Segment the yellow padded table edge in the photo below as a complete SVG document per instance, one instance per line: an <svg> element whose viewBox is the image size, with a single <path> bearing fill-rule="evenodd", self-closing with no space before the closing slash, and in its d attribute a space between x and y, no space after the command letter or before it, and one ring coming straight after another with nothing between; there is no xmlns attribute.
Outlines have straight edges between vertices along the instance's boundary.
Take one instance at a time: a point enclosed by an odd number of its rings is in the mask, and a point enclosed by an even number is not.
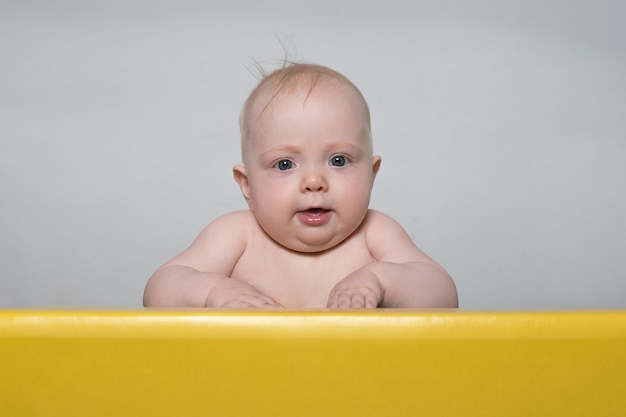
<svg viewBox="0 0 626 417"><path fill-rule="evenodd" d="M104 416L117 415L194 416L198 415L237 416L263 415L282 416L366 415L413 416L528 416L532 415L603 416L626 415L626 311L516 312L496 312L384 310L239 311L227 310L142 310L130 311L0 310L0 416Z"/></svg>

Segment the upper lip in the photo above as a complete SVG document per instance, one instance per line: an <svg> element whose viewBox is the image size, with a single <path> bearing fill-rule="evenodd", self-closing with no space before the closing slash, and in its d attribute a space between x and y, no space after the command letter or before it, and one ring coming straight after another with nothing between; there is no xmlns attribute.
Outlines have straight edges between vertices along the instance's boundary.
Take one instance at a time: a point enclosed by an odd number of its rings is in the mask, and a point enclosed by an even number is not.
<svg viewBox="0 0 626 417"><path fill-rule="evenodd" d="M310 207L306 207L303 209L298 211L301 213L307 213L305 212L314 213L321 213L326 211L330 211L330 209L325 207L315 206L308 206Z"/></svg>
<svg viewBox="0 0 626 417"><path fill-rule="evenodd" d="M298 211L303 212L317 212L330 211L330 209L324 207L316 206L310 206Z"/></svg>

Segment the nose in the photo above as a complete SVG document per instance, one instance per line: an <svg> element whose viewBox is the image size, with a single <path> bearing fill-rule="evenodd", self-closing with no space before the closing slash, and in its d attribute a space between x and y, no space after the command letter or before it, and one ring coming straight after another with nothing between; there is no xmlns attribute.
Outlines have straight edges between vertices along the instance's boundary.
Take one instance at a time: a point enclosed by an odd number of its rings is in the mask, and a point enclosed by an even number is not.
<svg viewBox="0 0 626 417"><path fill-rule="evenodd" d="M311 169L305 172L302 180L301 189L302 192L322 192L328 190L328 184L325 177L320 169Z"/></svg>

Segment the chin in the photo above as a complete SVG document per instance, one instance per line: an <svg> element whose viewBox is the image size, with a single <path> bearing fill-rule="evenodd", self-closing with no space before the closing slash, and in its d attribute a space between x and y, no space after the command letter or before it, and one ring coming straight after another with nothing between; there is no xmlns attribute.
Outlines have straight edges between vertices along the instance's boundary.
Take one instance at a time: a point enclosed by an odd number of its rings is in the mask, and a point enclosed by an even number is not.
<svg viewBox="0 0 626 417"><path fill-rule="evenodd" d="M307 253L318 253L326 251L335 247L341 243L345 239L327 239L318 241L314 240L300 240L293 242L279 243L289 249L296 252Z"/></svg>

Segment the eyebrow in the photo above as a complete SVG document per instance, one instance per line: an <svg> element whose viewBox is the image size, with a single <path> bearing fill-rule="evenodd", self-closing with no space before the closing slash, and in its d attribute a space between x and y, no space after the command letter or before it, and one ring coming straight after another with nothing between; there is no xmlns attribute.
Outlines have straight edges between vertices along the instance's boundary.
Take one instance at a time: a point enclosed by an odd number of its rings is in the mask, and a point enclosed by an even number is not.
<svg viewBox="0 0 626 417"><path fill-rule="evenodd" d="M277 153L286 153L295 154L300 153L300 148L297 146L286 144L288 145L283 145L274 147L260 154L261 157Z"/></svg>
<svg viewBox="0 0 626 417"><path fill-rule="evenodd" d="M325 146L326 149L331 150L337 149L339 152L344 151L351 153L359 153L363 151L362 146L352 144L348 144L339 142L331 142ZM260 154L262 157L269 154L280 153L298 154L302 152L300 146L286 144L274 147Z"/></svg>

